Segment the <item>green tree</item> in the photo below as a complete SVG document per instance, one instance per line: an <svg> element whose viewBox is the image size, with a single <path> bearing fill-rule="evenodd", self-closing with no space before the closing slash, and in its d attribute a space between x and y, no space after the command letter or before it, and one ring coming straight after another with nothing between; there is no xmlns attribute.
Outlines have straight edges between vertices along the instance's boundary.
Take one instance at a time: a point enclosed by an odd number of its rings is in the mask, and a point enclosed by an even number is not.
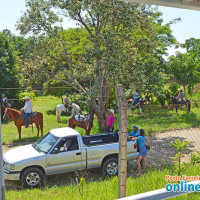
<svg viewBox="0 0 200 200"><path fill-rule="evenodd" d="M28 0L26 3L27 10L21 18L18 24L18 28L24 34L32 33L36 35L43 33L45 35L44 40L46 45L45 50L43 46L43 53L46 52L48 62L51 62L50 71L52 77L62 80L86 97L90 106L94 109L99 121L100 130L105 130L106 114L105 105L108 100L108 95L116 83L122 83L126 80L131 81L130 76L138 77L136 73L142 64L136 65L138 63L142 63L142 51L147 53L144 59L148 60L149 56L153 54L153 50L160 55L165 53L166 45L171 44L173 39L169 26L162 26L162 22L160 13L146 5L135 4L111 0L64 0ZM79 49L77 50L83 54L74 55L75 49L70 46L67 34L60 25L66 17L76 21L78 25L86 31L86 36L83 51ZM159 56L151 60L152 66L159 66ZM82 36L80 34L75 41L73 46L80 45ZM89 84L79 81L88 75ZM153 72L152 77L156 78L156 68ZM148 74L148 65L146 70L142 70ZM78 32L83 29L77 29Z"/></svg>
<svg viewBox="0 0 200 200"><path fill-rule="evenodd" d="M3 88L16 88L19 86L18 77L18 71L21 64L21 59L20 61L19 53L16 49L13 41L13 37L10 31L9 30L5 30L2 32L0 32L0 87ZM11 90L7 91L8 90L2 90L1 92L6 94L9 98L13 97L14 98L16 94L16 90L12 91Z"/></svg>
<svg viewBox="0 0 200 200"><path fill-rule="evenodd" d="M171 56L169 60L168 68L168 72L175 77L176 81L183 86L184 89L184 93L186 93L186 89L188 85L194 85L200 82L200 68L199 61L198 57L196 57L195 53L191 52L183 53L178 52L176 56Z"/></svg>

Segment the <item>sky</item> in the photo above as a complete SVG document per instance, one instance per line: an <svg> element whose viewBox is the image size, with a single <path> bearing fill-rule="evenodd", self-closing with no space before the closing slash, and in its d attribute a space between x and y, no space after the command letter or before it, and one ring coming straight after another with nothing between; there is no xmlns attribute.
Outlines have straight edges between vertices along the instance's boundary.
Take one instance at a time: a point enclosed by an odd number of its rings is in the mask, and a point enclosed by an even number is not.
<svg viewBox="0 0 200 200"><path fill-rule="evenodd" d="M183 9L174 8L159 6L159 10L164 13L163 14L163 18L165 23L166 23L176 18L181 18L181 22L179 22L171 26L172 31L173 29L173 34L176 38L178 42L182 43L187 39L191 37L198 38L200 38L200 11L189 10ZM16 29L15 25L17 21L25 10L25 0L1 0L0 7L0 32L4 29L9 29L13 33L17 34L18 36L19 32ZM75 23L69 20L69 21L65 22L66 24L65 28L72 27L76 27ZM169 54L172 54L171 55L175 53L175 49L173 48L169 48Z"/></svg>

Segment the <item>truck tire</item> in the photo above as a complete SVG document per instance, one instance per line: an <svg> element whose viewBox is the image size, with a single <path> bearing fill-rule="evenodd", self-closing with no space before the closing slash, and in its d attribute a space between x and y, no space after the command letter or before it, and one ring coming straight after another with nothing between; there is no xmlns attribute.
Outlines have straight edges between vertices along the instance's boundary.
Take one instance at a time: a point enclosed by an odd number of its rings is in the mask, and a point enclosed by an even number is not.
<svg viewBox="0 0 200 200"><path fill-rule="evenodd" d="M23 187L26 188L37 188L42 187L44 186L45 178L44 174L40 169L33 167L27 169L22 173L21 178L21 182Z"/></svg>
<svg viewBox="0 0 200 200"><path fill-rule="evenodd" d="M102 166L102 171L104 176L114 176L118 174L118 159L114 158L110 158L105 161L104 162Z"/></svg>

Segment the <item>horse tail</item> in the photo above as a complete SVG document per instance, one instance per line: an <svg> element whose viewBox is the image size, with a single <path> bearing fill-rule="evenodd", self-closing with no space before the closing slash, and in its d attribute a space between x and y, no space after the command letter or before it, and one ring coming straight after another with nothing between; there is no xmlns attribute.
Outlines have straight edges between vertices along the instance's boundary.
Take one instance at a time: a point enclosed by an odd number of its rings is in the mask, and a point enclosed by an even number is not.
<svg viewBox="0 0 200 200"><path fill-rule="evenodd" d="M41 132L41 136L43 136L43 114L41 112L41 121L40 126Z"/></svg>
<svg viewBox="0 0 200 200"><path fill-rule="evenodd" d="M58 122L58 108L56 106L56 116Z"/></svg>

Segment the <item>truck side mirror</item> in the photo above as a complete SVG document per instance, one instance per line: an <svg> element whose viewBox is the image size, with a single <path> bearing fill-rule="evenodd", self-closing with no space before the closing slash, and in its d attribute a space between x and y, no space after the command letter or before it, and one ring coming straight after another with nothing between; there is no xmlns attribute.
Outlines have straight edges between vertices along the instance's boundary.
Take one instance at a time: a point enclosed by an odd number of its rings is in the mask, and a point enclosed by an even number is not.
<svg viewBox="0 0 200 200"><path fill-rule="evenodd" d="M59 152L58 148L56 148L51 152L54 154L58 154Z"/></svg>

